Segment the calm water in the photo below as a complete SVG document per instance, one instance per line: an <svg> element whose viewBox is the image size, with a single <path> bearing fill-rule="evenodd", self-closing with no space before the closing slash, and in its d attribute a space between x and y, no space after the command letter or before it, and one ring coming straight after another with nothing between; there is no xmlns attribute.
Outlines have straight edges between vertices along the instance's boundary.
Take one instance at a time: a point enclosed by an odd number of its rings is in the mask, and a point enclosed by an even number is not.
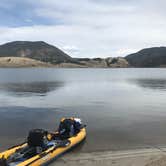
<svg viewBox="0 0 166 166"><path fill-rule="evenodd" d="M147 147L166 145L166 69L158 69L153 69L0 69L0 151L10 146L24 141L29 130L33 128L43 128L51 130L55 130L58 124L59 119L64 116L66 117L71 116L81 117L87 125L88 135L85 143L79 148L83 151L108 150L114 150Z"/></svg>

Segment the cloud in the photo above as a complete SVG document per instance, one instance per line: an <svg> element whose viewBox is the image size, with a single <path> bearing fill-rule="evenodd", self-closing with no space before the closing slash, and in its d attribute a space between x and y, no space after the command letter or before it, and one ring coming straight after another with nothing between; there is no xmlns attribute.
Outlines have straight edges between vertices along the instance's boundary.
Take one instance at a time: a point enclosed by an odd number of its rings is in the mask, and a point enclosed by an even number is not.
<svg viewBox="0 0 166 166"><path fill-rule="evenodd" d="M81 50L81 48L76 47L78 46L70 45L65 45L67 46L63 46L62 49L68 54L73 54L74 52L75 55L79 55L79 54Z"/></svg>
<svg viewBox="0 0 166 166"><path fill-rule="evenodd" d="M24 20L27 22L33 22L33 20L32 19L28 19L28 18Z"/></svg>
<svg viewBox="0 0 166 166"><path fill-rule="evenodd" d="M143 48L148 47L165 45L165 37L164 37L166 26L166 12L165 10L166 2L163 0L154 1L156 0L140 0L139 2L135 0L105 0L101 1L97 0L72 0L68 1L64 0L59 1L43 0L34 1L30 0L20 1L21 0L5 1L0 2L0 9L4 17L10 18L10 24L5 21L1 21L0 25L0 35L1 33L0 43L16 40L43 40L58 47L75 57L95 57L118 56L123 56Z"/></svg>

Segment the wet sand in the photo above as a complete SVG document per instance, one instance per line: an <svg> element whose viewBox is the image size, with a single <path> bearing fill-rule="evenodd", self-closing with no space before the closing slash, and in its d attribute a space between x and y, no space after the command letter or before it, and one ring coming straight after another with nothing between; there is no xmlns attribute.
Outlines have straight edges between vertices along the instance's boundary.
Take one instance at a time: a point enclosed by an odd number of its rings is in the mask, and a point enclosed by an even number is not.
<svg viewBox="0 0 166 166"><path fill-rule="evenodd" d="M102 166L100 165L107 166L165 166L166 164L166 149L165 147L163 148L155 148L139 149L135 150L119 151L105 151L101 152L83 153L76 153L78 154L69 153L63 156L50 165L53 166L75 166L79 165L84 166Z"/></svg>

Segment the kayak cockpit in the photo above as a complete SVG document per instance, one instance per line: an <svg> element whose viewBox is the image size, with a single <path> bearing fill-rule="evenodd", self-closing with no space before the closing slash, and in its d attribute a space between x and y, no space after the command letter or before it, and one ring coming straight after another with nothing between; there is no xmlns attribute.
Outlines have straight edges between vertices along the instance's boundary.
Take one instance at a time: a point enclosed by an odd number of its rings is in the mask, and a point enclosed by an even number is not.
<svg viewBox="0 0 166 166"><path fill-rule="evenodd" d="M76 120L73 118L63 118L60 123L58 130L55 132L49 132L45 130L41 129L34 129L30 131L27 138L27 142L21 145L16 146L4 152L0 153L0 165L3 166L31 166L29 165L36 166L41 165L45 163L62 154L82 141L86 136L85 126L82 124L80 120Z"/></svg>
<svg viewBox="0 0 166 166"><path fill-rule="evenodd" d="M65 147L69 145L70 143L70 141L68 140L52 140L47 142L47 146L43 149L42 148L38 146L39 147L34 147L28 146L28 145L21 149L16 150L16 152L10 156L9 157L6 161L5 160L7 166L15 166L37 155L39 155L48 150L48 151L55 150L57 148L61 147Z"/></svg>

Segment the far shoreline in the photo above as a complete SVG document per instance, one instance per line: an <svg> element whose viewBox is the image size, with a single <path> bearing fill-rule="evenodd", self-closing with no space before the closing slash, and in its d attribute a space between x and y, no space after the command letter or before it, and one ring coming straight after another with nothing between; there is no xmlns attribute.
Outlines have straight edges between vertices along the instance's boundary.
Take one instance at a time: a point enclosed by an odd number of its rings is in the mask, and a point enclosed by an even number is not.
<svg viewBox="0 0 166 166"><path fill-rule="evenodd" d="M93 62L94 63L87 64L85 63L81 64L66 62L54 64L48 63L41 61L29 58L23 57L0 57L0 68L54 68L71 69L133 69L137 69L147 68L145 69L152 68L166 68L166 66L165 65L154 67L136 67L129 65L124 65L123 63L115 64L117 65L108 66L105 64L97 64Z"/></svg>

